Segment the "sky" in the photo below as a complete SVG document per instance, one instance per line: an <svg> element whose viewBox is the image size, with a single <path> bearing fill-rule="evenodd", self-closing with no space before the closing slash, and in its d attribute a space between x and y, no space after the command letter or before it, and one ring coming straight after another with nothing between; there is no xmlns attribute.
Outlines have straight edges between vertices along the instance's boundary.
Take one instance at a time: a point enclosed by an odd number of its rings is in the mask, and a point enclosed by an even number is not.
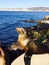
<svg viewBox="0 0 49 65"><path fill-rule="evenodd" d="M0 8L23 8L36 7L49 7L49 0L0 0Z"/></svg>

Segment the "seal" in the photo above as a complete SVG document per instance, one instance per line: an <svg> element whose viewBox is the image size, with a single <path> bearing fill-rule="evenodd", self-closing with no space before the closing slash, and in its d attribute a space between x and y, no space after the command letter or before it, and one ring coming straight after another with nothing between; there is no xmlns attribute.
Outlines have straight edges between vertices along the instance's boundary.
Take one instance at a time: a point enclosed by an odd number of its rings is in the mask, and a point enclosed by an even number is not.
<svg viewBox="0 0 49 65"><path fill-rule="evenodd" d="M24 28L16 28L17 32L19 33L18 37L18 41L22 47L25 51L29 50L33 50L31 51L36 54L41 53L48 53L49 51L49 49L47 45L40 43L35 42L37 41L32 41L34 40L29 38L28 39L27 34ZM47 44L47 43L46 42L46 44ZM35 52L35 50L36 50L36 51Z"/></svg>
<svg viewBox="0 0 49 65"><path fill-rule="evenodd" d="M30 65L31 56L34 54L42 54L49 53L49 47L47 43L46 44L40 43L35 42L37 41L33 41L33 39L28 38L26 30L23 28L16 28L17 32L19 33L18 38L18 42L19 42L21 47L25 50L25 54L24 59L25 65L27 64L25 63L28 62L30 63L26 63L29 65ZM26 59L27 59L27 60L26 61Z"/></svg>

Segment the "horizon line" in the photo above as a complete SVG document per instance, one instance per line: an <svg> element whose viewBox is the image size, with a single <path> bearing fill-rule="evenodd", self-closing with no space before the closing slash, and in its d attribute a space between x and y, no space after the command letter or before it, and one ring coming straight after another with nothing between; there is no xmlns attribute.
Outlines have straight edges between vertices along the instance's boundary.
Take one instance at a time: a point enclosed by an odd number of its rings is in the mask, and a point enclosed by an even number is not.
<svg viewBox="0 0 49 65"><path fill-rule="evenodd" d="M0 7L1 8L49 8L49 7L44 7L40 6L42 7Z"/></svg>

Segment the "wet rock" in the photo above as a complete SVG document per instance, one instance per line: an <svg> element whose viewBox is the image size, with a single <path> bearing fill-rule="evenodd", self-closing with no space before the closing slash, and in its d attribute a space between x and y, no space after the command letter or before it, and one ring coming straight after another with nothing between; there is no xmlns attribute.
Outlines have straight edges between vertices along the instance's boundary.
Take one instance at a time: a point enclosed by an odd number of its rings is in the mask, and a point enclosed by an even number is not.
<svg viewBox="0 0 49 65"><path fill-rule="evenodd" d="M32 55L30 65L49 65L49 55L47 54L40 54L36 55ZM17 65L15 64L20 65L25 65L24 60L24 54L22 54L22 55L15 59L11 64L12 65ZM27 65L28 62L26 62L26 65ZM21 59L21 60L20 61L20 59Z"/></svg>
<svg viewBox="0 0 49 65"><path fill-rule="evenodd" d="M45 16L43 20L49 20L49 16Z"/></svg>
<svg viewBox="0 0 49 65"><path fill-rule="evenodd" d="M28 27L23 28L26 30L28 37L29 38L34 39L39 42L41 42L45 40L46 38L49 44L48 38L49 40L49 24L45 23L40 23L36 26Z"/></svg>
<svg viewBox="0 0 49 65"><path fill-rule="evenodd" d="M24 22L37 22L34 20L24 20Z"/></svg>

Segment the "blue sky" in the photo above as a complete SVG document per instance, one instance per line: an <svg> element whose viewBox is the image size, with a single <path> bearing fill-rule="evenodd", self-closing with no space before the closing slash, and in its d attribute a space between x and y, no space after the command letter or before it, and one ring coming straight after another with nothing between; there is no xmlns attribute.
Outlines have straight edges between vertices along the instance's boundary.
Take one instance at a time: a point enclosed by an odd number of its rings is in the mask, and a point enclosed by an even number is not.
<svg viewBox="0 0 49 65"><path fill-rule="evenodd" d="M23 8L32 7L49 7L49 0L0 0L0 8L22 8L25 7Z"/></svg>

